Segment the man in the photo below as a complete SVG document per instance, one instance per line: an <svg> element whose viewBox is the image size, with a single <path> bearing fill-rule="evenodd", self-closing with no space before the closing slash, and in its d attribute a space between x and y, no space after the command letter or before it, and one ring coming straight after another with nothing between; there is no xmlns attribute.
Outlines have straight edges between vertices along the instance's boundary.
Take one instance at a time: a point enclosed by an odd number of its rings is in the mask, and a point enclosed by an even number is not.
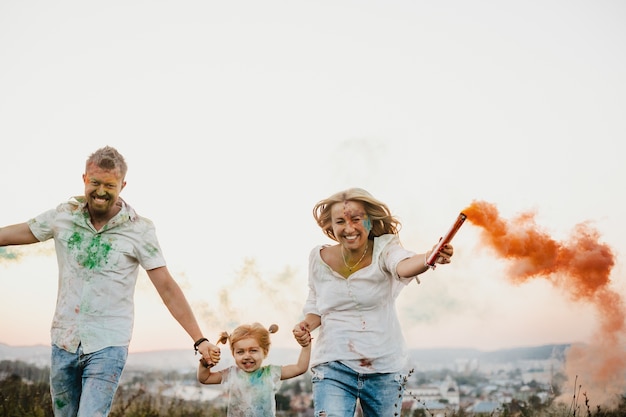
<svg viewBox="0 0 626 417"><path fill-rule="evenodd" d="M87 160L83 180L85 188L84 196L76 197L26 222L0 228L0 246L32 244L54 238L59 271L58 297L52 325L51 386L52 404L55 416L67 417L74 416L91 417L108 415L126 361L132 332L134 313L134 292L139 266L145 269L150 279L170 312L195 342L193 347L209 363L217 363L220 358L220 349L204 338L194 315L182 291L168 270L151 221L138 215L119 195L125 186L127 166L123 156L114 148L107 146L94 152Z"/></svg>

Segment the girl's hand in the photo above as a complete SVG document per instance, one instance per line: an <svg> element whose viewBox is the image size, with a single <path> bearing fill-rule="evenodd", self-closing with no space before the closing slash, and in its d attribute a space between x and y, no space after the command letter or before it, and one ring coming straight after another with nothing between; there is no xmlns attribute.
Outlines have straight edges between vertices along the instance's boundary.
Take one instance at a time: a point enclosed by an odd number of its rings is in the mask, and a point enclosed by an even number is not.
<svg viewBox="0 0 626 417"><path fill-rule="evenodd" d="M209 364L204 358L200 358L199 363L205 368L209 368L214 366L214 364Z"/></svg>
<svg viewBox="0 0 626 417"><path fill-rule="evenodd" d="M206 367L212 366L216 365L219 361L221 356L221 351L219 347L209 342L206 351L203 348L203 346L206 342L202 342L204 343L200 345L202 348L199 349L202 355L200 362Z"/></svg>

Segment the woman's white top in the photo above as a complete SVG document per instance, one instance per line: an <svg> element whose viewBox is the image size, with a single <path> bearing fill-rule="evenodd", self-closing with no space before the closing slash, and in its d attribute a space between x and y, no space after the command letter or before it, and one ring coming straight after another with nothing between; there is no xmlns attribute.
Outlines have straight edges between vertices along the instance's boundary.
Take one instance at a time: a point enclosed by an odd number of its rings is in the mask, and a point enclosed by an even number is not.
<svg viewBox="0 0 626 417"><path fill-rule="evenodd" d="M403 370L407 361L406 347L396 310L395 302L401 290L416 277L400 278L395 270L399 262L416 254L403 248L397 235L387 234L374 239L372 261L370 265L354 272L346 279L329 267L321 258L321 249L327 245L316 246L311 252L309 259L309 294L303 310L304 315L311 313L321 316L321 325L313 343L311 366L332 361L339 361L359 373L389 373Z"/></svg>

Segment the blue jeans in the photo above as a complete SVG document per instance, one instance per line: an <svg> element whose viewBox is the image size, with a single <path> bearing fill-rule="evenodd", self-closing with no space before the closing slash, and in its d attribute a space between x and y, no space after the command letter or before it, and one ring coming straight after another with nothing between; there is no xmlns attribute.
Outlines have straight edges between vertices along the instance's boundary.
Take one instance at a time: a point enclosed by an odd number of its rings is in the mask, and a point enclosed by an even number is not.
<svg viewBox="0 0 626 417"><path fill-rule="evenodd" d="M340 362L334 361L315 366L311 370L313 375L312 380L314 407L314 417L354 417L358 398L364 417L387 417L400 416L405 383L405 375L399 373L386 373L360 374Z"/></svg>
<svg viewBox="0 0 626 417"><path fill-rule="evenodd" d="M108 416L128 354L128 347L108 347L92 353L84 354L80 345L76 353L71 353L54 345L52 347L50 385L53 409L55 417L103 417Z"/></svg>

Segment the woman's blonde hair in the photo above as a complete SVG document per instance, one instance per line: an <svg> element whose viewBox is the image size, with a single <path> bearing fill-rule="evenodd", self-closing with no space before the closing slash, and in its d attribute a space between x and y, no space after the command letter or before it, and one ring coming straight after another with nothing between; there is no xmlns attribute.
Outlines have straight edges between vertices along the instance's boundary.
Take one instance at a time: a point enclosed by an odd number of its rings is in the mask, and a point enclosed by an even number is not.
<svg viewBox="0 0 626 417"><path fill-rule="evenodd" d="M332 230L331 208L335 204L350 201L360 202L364 205L366 213L371 221L372 227L368 237L370 239L386 234L396 234L400 231L401 225L400 221L394 217L386 204L373 197L370 193L363 189L359 188L351 188L336 193L325 199L318 202L313 209L313 215L317 223L327 236L333 240L338 241Z"/></svg>
<svg viewBox="0 0 626 417"><path fill-rule="evenodd" d="M271 343L269 334L278 332L278 325L273 324L267 329L261 324L257 322L250 324L243 324L234 329L230 336L227 332L223 332L218 342L225 343L226 338L229 342L231 351L234 355L234 344L239 341L248 338L253 338L258 342L264 353L264 355L267 355L269 351Z"/></svg>

